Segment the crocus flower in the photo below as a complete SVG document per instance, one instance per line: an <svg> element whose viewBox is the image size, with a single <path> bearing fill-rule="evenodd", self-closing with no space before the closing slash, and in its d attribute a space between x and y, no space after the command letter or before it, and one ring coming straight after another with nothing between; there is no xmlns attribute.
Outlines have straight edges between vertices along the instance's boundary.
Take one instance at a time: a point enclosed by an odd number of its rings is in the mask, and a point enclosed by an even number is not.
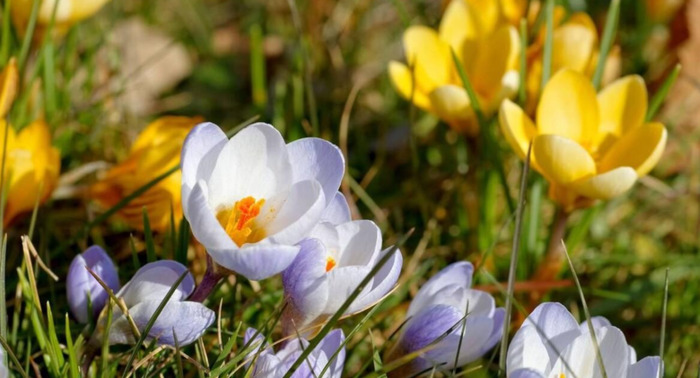
<svg viewBox="0 0 700 378"><path fill-rule="evenodd" d="M200 303L184 300L193 292L195 285L194 280L189 272L174 292L153 325L148 335L147 340L157 339L158 344L175 346L177 337L177 344L181 346L187 345L197 340L213 322L215 318L215 313ZM140 268L133 277L116 295L125 305L138 330L142 332L160 304L168 292L182 274L186 272L187 268L178 262L167 260L148 263ZM109 332L109 344L133 344L136 340L129 322L118 306L113 306L113 319ZM102 327L106 323L103 315L102 320Z"/></svg>
<svg viewBox="0 0 700 378"><path fill-rule="evenodd" d="M381 250L382 242L381 232L373 222L366 220L346 221L338 225L327 222L321 223L314 229L309 238L300 243L301 251L295 260L282 274L285 297L288 303L282 318L285 335L296 334L313 334L319 330L312 326L320 325L339 310L342 305L376 265L388 252L393 254L343 314L353 314L361 311L374 304L388 293L397 282L402 266L402 257L400 251Z"/></svg>
<svg viewBox="0 0 700 378"><path fill-rule="evenodd" d="M319 138L305 138L286 144L278 131L270 124L258 123L248 126L229 140L219 127L211 123L197 125L188 136L183 149L181 163L183 176L182 189L184 215L191 225L194 236L204 245L215 263L253 280L264 279L280 272L289 266L299 251L297 243L306 238L320 220L324 210L334 199L344 173L344 160L340 150L334 145Z"/></svg>
<svg viewBox="0 0 700 378"><path fill-rule="evenodd" d="M253 347L247 358L248 363L253 363L252 372L252 378L283 378L308 345L308 341L302 338L295 338L288 340L280 350L275 353L267 344L260 333L252 328L248 328L245 333L244 344ZM328 333L295 372L290 376L294 378L307 378L318 377L341 378L345 357L345 349L343 344L345 337L341 329L337 329ZM326 365L330 366L321 375Z"/></svg>
<svg viewBox="0 0 700 378"><path fill-rule="evenodd" d="M15 58L11 58L7 65L5 66L0 74L0 120L4 120L16 96L19 82L19 75Z"/></svg>
<svg viewBox="0 0 700 378"><path fill-rule="evenodd" d="M468 262L456 262L445 268L425 283L418 292L409 307L398 342L388 356L388 361L424 349L420 356L394 373L394 376L410 376L429 369L446 370L465 365L479 358L495 346L502 336L503 324L505 312L503 308L495 308L494 298L486 292L470 289L474 267ZM461 327L466 318L465 328Z"/></svg>
<svg viewBox="0 0 700 378"><path fill-rule="evenodd" d="M187 135L202 119L198 117L165 116L158 119L148 125L141 133L132 146L127 158L109 170L103 178L91 187L91 195L103 208L111 208L124 198L164 173L179 163L182 146ZM117 213L132 227L143 230L143 208L146 208L150 225L153 230L162 231L167 230L171 225L171 209L177 223L182 217L181 192L182 174L178 171L171 174L141 195L133 200Z"/></svg>
<svg viewBox="0 0 700 378"><path fill-rule="evenodd" d="M93 311L93 317L97 316L105 305L109 297L108 293L92 275L88 270L88 268L94 272L109 288L115 292L120 288L119 278L115 267L111 259L101 247L97 246L92 246L77 256L73 260L70 265L66 279L67 296L70 309L75 318L81 323L87 323L89 318L88 309L88 302L89 300Z"/></svg>
<svg viewBox="0 0 700 378"><path fill-rule="evenodd" d="M576 377L581 378L602 377L595 346L586 321L579 324L565 307L558 303L542 303L528 317L515 335L508 349L507 358L507 376L511 378L523 378ZM637 361L635 350L627 344L625 337L621 330L613 326L605 318L596 317L591 320L607 377L654 378L663 376L663 367L659 356L649 357Z"/></svg>
<svg viewBox="0 0 700 378"><path fill-rule="evenodd" d="M59 151L51 145L50 133L45 121L35 121L24 128L17 134L10 125L8 133L5 177L9 179L6 209L3 222L6 226L20 214L32 210L37 202L42 203L48 199L57 184L60 168L60 160ZM0 130L5 130L5 121L0 121ZM0 146L4 145L4 138L0 135Z"/></svg>
<svg viewBox="0 0 700 378"><path fill-rule="evenodd" d="M638 178L647 174L658 162L663 152L668 132L660 122L645 122L647 107L647 92L643 80L638 76L627 76L617 80L606 87L596 96L595 90L588 78L577 72L567 69L557 73L546 85L537 109L536 123L531 120L520 107L506 99L500 110L500 124L506 139L521 159L525 158L530 141L532 141L532 166L550 182L549 196L567 211L588 206L596 200L606 200L621 194L631 188Z"/></svg>
<svg viewBox="0 0 700 378"><path fill-rule="evenodd" d="M74 24L93 15L103 7L109 0L41 0L37 20L37 30L41 35L49 26L53 18L54 20L54 30L59 34L63 34ZM24 34L30 19L33 4L33 0L13 0L11 10L14 23L20 34ZM54 8L55 10L55 19L54 16Z"/></svg>
<svg viewBox="0 0 700 378"><path fill-rule="evenodd" d="M477 96L482 109L487 115L495 112L503 99L514 95L519 85L519 77L517 68L520 46L517 30L507 21L498 0L453 0L449 4L444 14L438 31L422 26L411 26L403 34L403 43L408 65L394 61L389 63L389 74L394 85L401 96L412 101L417 106L440 117L455 130L472 135L478 133L478 125L468 96L464 88L451 54L452 48L464 67Z"/></svg>

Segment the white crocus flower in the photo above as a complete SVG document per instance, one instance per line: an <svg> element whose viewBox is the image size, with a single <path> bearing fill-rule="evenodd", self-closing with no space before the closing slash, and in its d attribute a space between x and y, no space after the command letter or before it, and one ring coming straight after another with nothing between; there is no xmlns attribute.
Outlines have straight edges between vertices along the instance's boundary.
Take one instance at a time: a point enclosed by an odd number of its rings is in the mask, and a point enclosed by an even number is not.
<svg viewBox="0 0 700 378"><path fill-rule="evenodd" d="M586 321L579 324L565 307L558 303L543 303L532 312L515 335L509 347L507 357L507 376L511 378L558 378L569 377L584 378L603 377L602 370L598 360L595 346ZM637 362L635 350L627 344L625 337L620 329L611 325L605 318L596 317L591 320L607 377L648 378L662 377L663 367L659 356L647 357Z"/></svg>
<svg viewBox="0 0 700 378"><path fill-rule="evenodd" d="M344 173L344 160L340 150L334 145L319 138L305 138L286 144L278 131L270 124L258 123L248 126L230 139L213 123L202 123L191 131L184 144L181 161L183 181L182 190L183 210L195 236L205 247L212 258L217 264L253 280L264 279L280 272L289 266L299 251L298 243L306 237L321 219L323 212L333 201Z"/></svg>
<svg viewBox="0 0 700 378"><path fill-rule="evenodd" d="M373 221L365 220L350 221L344 197L337 195L334 201L326 210L323 217L326 221L321 223L311 232L310 237L300 243L301 251L289 268L284 271L282 275L287 305L282 320L285 335L293 335L300 333L307 336L319 330L312 326L318 326L338 311L342 305L382 258L389 252L393 254L355 299L343 314L354 314L371 306L387 294L396 285L402 266L402 257L400 251L382 250L382 239L380 230Z"/></svg>

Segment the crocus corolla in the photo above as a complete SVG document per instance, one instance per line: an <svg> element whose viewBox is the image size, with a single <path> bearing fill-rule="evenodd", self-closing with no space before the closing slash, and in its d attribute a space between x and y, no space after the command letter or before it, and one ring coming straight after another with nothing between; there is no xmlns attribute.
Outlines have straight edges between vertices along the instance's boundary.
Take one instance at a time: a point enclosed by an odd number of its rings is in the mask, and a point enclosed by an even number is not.
<svg viewBox="0 0 700 378"><path fill-rule="evenodd" d="M495 346L502 336L504 313L504 309L495 307L494 298L488 293L470 288L473 274L473 265L468 262L458 262L450 265L434 276L423 285L410 304L402 330L396 345L389 354L388 360L394 360L405 355L423 350L419 356L393 373L392 377L409 376L432 369L445 370L465 365L479 358Z"/></svg>
<svg viewBox="0 0 700 378"><path fill-rule="evenodd" d="M344 159L339 149L329 142L316 138L305 138L286 144L279 132L270 124L258 123L248 126L229 139L219 127L211 123L202 123L191 131L184 144L181 161L182 173L182 197L184 214L190 223L194 236L204 245L214 262L251 280L260 280L278 273L288 267L301 249L297 244L306 237L321 219L324 209L328 207L335 197L344 173Z"/></svg>
<svg viewBox="0 0 700 378"><path fill-rule="evenodd" d="M528 317L515 335L509 346L507 356L507 377L514 378L577 377L582 378L603 377L602 370L598 360L595 346L586 321L579 324L568 310L561 303L541 303ZM654 378L663 376L663 367L659 356L647 357L637 362L636 351L627 344L625 337L620 329L611 325L607 319L594 316L591 320L595 333L596 339L607 377Z"/></svg>

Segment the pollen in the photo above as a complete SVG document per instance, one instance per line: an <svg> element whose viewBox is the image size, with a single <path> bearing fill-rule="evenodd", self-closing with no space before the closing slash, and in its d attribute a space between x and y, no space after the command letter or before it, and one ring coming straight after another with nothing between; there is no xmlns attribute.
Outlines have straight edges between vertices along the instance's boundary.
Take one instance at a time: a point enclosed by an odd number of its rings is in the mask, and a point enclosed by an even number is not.
<svg viewBox="0 0 700 378"><path fill-rule="evenodd" d="M330 256L328 256L326 260L326 269L325 267L326 272L328 272L333 269L336 265L336 262L334 258Z"/></svg>
<svg viewBox="0 0 700 378"><path fill-rule="evenodd" d="M264 230L255 224L255 220L260 213L265 201L264 199L257 200L250 195L236 202L233 207L219 211L217 215L217 219L231 239L240 247L247 243L254 243L263 239L266 236Z"/></svg>

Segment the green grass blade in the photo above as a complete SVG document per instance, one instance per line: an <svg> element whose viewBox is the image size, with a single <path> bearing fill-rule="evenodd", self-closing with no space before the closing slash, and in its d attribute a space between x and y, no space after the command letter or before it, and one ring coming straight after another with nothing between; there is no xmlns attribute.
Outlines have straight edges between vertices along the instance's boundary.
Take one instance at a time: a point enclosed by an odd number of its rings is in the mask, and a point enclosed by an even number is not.
<svg viewBox="0 0 700 378"><path fill-rule="evenodd" d="M10 41L11 33L11 26L10 9L12 5L12 1L7 1L3 3L2 28L2 35L0 35L0 66L4 67L8 61L10 57L11 39Z"/></svg>
<svg viewBox="0 0 700 378"><path fill-rule="evenodd" d="M681 65L677 64L668 76L667 76L662 85L652 98L645 118L648 123L655 117L657 113L660 109L670 90L673 86L677 79L680 73L681 69Z"/></svg>
<svg viewBox="0 0 700 378"><path fill-rule="evenodd" d="M101 361L100 370L101 376L105 376L109 370L108 364L109 362L109 337L104 337L102 341L101 352ZM111 327L113 316L113 306L115 306L114 300L110 298L108 302L106 323L104 331L104 334L108 335ZM85 372L87 374L87 368Z"/></svg>
<svg viewBox="0 0 700 378"><path fill-rule="evenodd" d="M660 339L659 354L662 366L663 366L665 347L666 326L667 320L668 297L669 283L669 268L666 268L665 272L664 289L664 294L662 312L662 322L660 334ZM659 378L661 377L661 370L657 374Z"/></svg>
<svg viewBox="0 0 700 378"><path fill-rule="evenodd" d="M482 128L486 126L486 119L481 108L477 95L471 83L464 67L457 56L453 49L451 49L451 53L454 64L457 69L460 78L462 82L463 86L467 93L470 101L471 106L477 116L477 120L479 124L479 128L484 132Z"/></svg>
<svg viewBox="0 0 700 378"><path fill-rule="evenodd" d="M530 143L528 149L527 155L521 176L520 189L516 218L515 228L512 245L509 269L504 321L503 322L503 335L501 340L501 344L499 360L499 369L505 372L509 332L511 319L512 307L511 299L513 296L517 270L519 249L521 245L521 235L525 202L527 187L527 180L531 161L532 143Z"/></svg>
<svg viewBox="0 0 700 378"><path fill-rule="evenodd" d="M540 91L542 91L551 76L552 72L553 39L554 23L554 16L555 0L547 0L545 7L545 18L546 30L545 41L543 50L542 65L542 74Z"/></svg>
<svg viewBox="0 0 700 378"><path fill-rule="evenodd" d="M189 243L190 233L189 223L184 217L181 221L179 226L177 247L175 253L175 260L187 266L187 255Z"/></svg>
<svg viewBox="0 0 700 378"><path fill-rule="evenodd" d="M16 367L22 377L27 378L28 378L28 376L25 371L22 365L17 358L15 354L8 344L5 338L4 337L0 337L0 343L5 352L10 358L10 359Z"/></svg>
<svg viewBox="0 0 700 378"><path fill-rule="evenodd" d="M352 303L384 265L392 258L394 253L397 253L400 246L404 244L413 231L411 231L399 239L399 240L377 263L345 301L322 328L316 336L310 341L307 347L290 368L290 370L285 374L284 378L289 378L302 364L321 341L331 330L340 319Z"/></svg>
<svg viewBox="0 0 700 378"><path fill-rule="evenodd" d="M143 219L144 235L146 244L147 260L148 262L152 262L156 261L156 256L155 245L149 219L148 214L146 207L142 208Z"/></svg>
<svg viewBox="0 0 700 378"><path fill-rule="evenodd" d="M72 339L70 325L69 315L66 312L65 317L65 332L67 347L67 351L69 359L69 370L71 378L79 378L79 374L78 361L74 344Z"/></svg>
<svg viewBox="0 0 700 378"><path fill-rule="evenodd" d="M566 245L562 240L562 247L576 285L580 298L583 310L585 315L588 328L596 353L596 357L600 370L601 375L603 378L607 378L607 374L597 338L588 307L582 288L571 259L567 250Z"/></svg>
<svg viewBox="0 0 700 378"><path fill-rule="evenodd" d="M620 0L612 0L609 7L600 47L599 57L592 81L596 90L600 88L608 55L612 47L614 40L619 19L620 7Z"/></svg>
<svg viewBox="0 0 700 378"><path fill-rule="evenodd" d="M527 25L527 20L524 18L520 20L520 26L519 30L520 34L520 50L519 73L520 84L518 90L518 102L524 109L527 98L527 79L527 46L528 42Z"/></svg>
<svg viewBox="0 0 700 378"><path fill-rule="evenodd" d="M27 26L25 31L25 35L23 40L18 60L18 64L21 70L23 71L29 52L31 45L36 26L41 0L33 0L30 15Z"/></svg>
<svg viewBox="0 0 700 378"><path fill-rule="evenodd" d="M171 287L167 294L160 303L156 310L147 323L145 328L141 331L141 335L137 342L134 346L124 371L123 377L126 377L129 373L135 357L138 351L147 337L156 320L180 284L189 273L189 271L185 271Z"/></svg>
<svg viewBox="0 0 700 378"><path fill-rule="evenodd" d="M250 27L250 50L251 78L252 96L253 104L259 109L264 109L267 103L267 96L265 74L266 69L265 64L265 58L263 46L263 33L261 25L257 23Z"/></svg>

